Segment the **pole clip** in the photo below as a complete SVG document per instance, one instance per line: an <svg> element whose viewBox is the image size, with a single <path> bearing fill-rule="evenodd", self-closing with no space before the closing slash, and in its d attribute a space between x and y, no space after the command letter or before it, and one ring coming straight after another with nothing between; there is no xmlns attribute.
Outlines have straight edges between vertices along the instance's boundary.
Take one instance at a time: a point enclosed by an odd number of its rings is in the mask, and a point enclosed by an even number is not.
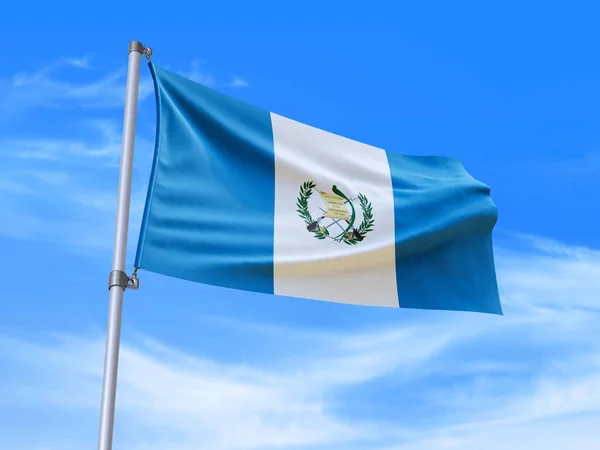
<svg viewBox="0 0 600 450"><path fill-rule="evenodd" d="M115 286L121 287L125 291L126 289L137 290L139 287L139 279L137 278L137 274L138 268L136 267L131 277L128 276L124 271L116 270L110 272L109 277L108 290Z"/></svg>
<svg viewBox="0 0 600 450"><path fill-rule="evenodd" d="M129 53L133 52L137 52L142 54L146 56L147 61L150 62L152 54L152 48L144 46L141 42L137 41L131 41L129 45Z"/></svg>

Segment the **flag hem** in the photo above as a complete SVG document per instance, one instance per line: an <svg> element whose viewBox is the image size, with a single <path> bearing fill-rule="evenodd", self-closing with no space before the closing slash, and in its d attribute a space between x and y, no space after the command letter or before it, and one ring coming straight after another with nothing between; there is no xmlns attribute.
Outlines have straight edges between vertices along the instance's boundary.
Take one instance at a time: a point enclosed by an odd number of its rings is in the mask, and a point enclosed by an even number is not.
<svg viewBox="0 0 600 450"><path fill-rule="evenodd" d="M157 177L162 127L161 126L161 106L162 102L154 65L151 61L148 65L152 77L155 94L156 110L156 125L155 140L153 160L146 197L142 221L140 229L136 254L135 261L135 267L141 267L149 217L154 191L156 177Z"/></svg>

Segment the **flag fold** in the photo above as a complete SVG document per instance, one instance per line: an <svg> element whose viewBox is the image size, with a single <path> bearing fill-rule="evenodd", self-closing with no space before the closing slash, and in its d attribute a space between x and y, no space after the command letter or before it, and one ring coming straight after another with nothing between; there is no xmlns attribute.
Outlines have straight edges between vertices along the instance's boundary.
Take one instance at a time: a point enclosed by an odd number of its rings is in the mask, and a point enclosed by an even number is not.
<svg viewBox="0 0 600 450"><path fill-rule="evenodd" d="M497 209L490 196L489 187L470 176L459 160L438 156L408 156L367 145L272 113L211 89L150 63L157 104L157 124L155 152L136 258L136 266L147 271L211 285L270 294L359 305L482 312L502 314L495 273L491 233L497 221Z"/></svg>

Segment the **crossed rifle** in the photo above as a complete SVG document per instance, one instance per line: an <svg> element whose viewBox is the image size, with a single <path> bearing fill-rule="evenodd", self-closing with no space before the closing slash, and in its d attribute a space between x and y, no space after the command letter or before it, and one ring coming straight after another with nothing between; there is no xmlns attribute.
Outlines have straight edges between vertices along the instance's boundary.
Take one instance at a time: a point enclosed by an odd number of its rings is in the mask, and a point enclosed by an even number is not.
<svg viewBox="0 0 600 450"><path fill-rule="evenodd" d="M343 232L345 229L339 222L343 220L348 224L350 223L344 219L332 219L332 223L323 228L328 229L334 225L338 225ZM307 227L308 231L311 231L315 229L326 216L321 216ZM356 228L353 228L353 233L357 240L362 241L364 237L360 235L360 234ZM327 211L320 207L319 208L323 213ZM348 199L343 202L344 205L348 203ZM352 199L349 201L354 201L358 199L356 198Z"/></svg>

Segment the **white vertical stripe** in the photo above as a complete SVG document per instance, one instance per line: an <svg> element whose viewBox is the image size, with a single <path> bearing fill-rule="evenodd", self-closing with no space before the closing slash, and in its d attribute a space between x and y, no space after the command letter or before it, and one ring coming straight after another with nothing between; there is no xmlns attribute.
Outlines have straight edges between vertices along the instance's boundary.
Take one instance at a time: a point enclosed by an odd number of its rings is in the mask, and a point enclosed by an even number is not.
<svg viewBox="0 0 600 450"><path fill-rule="evenodd" d="M271 113L274 139L275 161L274 293L280 295L354 304L398 307L395 266L394 235L394 205L390 172L386 154L383 150L305 125ZM301 184L308 181L315 181L318 190L331 193L334 184L348 197L354 200L361 193L371 202L375 221L373 230L366 235L363 241L353 246L328 238L324 240L316 239L298 213L296 204ZM315 191L308 202L312 218L316 219L326 207L319 193ZM357 229L363 219L359 200L354 201ZM342 229L335 223L330 228L332 236L341 233Z"/></svg>

